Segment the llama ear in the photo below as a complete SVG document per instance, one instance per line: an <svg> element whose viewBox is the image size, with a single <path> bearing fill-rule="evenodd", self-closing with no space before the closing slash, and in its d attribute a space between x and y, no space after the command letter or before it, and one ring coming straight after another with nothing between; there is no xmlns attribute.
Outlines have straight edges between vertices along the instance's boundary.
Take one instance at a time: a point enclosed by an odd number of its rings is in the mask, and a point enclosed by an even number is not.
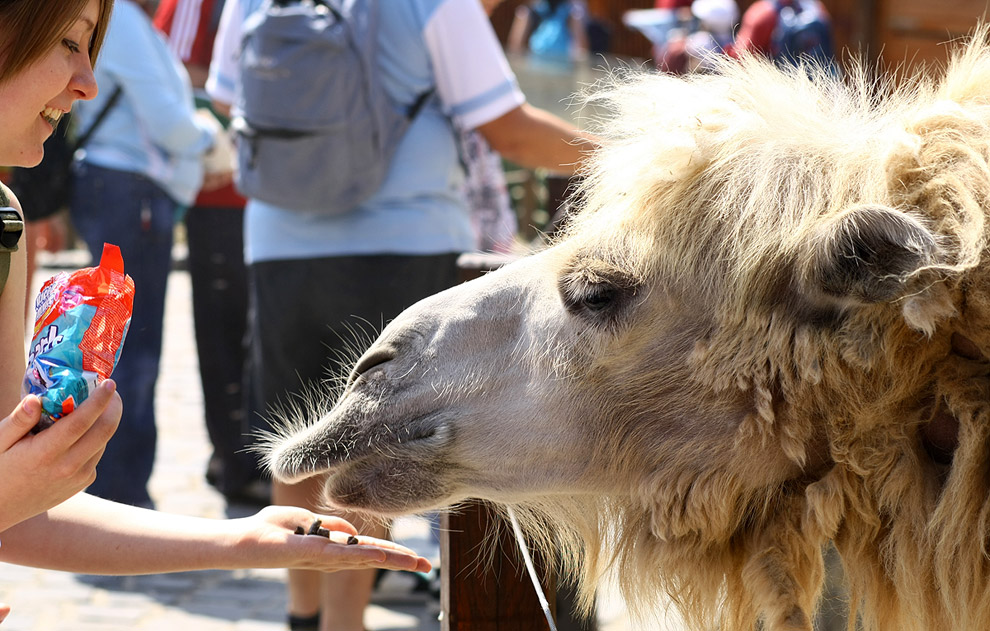
<svg viewBox="0 0 990 631"><path fill-rule="evenodd" d="M890 302L902 298L912 291L909 281L918 271L936 262L939 247L932 232L908 214L881 205L863 205L847 209L817 230L811 239L802 271L808 288L834 300L856 304Z"/></svg>

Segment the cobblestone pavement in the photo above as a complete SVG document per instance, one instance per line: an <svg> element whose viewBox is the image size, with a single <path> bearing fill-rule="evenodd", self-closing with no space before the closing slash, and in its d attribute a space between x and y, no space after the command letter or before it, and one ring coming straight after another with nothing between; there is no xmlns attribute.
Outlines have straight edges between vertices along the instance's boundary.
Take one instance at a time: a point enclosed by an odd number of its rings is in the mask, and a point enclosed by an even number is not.
<svg viewBox="0 0 990 631"><path fill-rule="evenodd" d="M10 604L13 611L2 625L4 631L285 631L284 570L211 571L129 577L86 576L0 564L0 601ZM210 451L202 414L202 401L193 335L188 273L180 270L172 273L169 281L161 374L157 390L159 442L150 490L159 510L217 518L242 516L246 509L226 506L224 498L206 484L203 474ZM365 618L370 631L439 631L438 606L426 597L410 593L401 574L388 574ZM436 556L424 521L410 518L397 523L397 539L428 556ZM610 608L602 631L626 631L620 613ZM34 280L35 293L42 282L57 270L42 267ZM84 258L70 263L82 267L90 263Z"/></svg>

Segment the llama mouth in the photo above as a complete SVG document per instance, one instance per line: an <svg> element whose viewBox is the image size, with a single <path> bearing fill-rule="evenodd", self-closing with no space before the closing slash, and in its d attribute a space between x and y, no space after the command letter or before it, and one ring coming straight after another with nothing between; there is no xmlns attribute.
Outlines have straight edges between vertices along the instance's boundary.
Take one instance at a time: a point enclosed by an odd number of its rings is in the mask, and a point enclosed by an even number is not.
<svg viewBox="0 0 990 631"><path fill-rule="evenodd" d="M323 495L328 504L342 509L366 512L384 516L393 516L441 508L449 504L453 487L450 476L450 467L443 456L435 452L431 458L394 454L390 456L374 455L345 462L331 471L324 484Z"/></svg>
<svg viewBox="0 0 990 631"><path fill-rule="evenodd" d="M304 434L284 444L271 454L271 468L276 479L285 482L294 482L317 475L325 475L324 498L331 506L381 515L396 515L416 510L438 507L450 496L448 483L444 481L444 473L450 469L447 463L453 433L450 425L432 413L403 422L392 431L387 424L377 425L362 419L326 419Z"/></svg>
<svg viewBox="0 0 990 631"><path fill-rule="evenodd" d="M404 422L393 428L386 424L371 423L373 432L368 432L368 424L364 423L355 432L349 431L352 426L344 426L345 432L334 437L329 437L335 444L336 448L326 453L330 458L342 462L378 456L386 458L405 456L414 451L420 454L442 447L450 442L451 434L450 424L433 413L429 413Z"/></svg>
<svg viewBox="0 0 990 631"><path fill-rule="evenodd" d="M271 457L271 467L276 479L294 481L333 470L358 461L386 461L398 459L433 459L453 441L450 424L433 412L401 423L393 428L386 424L379 425L360 419L340 419L321 422L305 433L276 448Z"/></svg>

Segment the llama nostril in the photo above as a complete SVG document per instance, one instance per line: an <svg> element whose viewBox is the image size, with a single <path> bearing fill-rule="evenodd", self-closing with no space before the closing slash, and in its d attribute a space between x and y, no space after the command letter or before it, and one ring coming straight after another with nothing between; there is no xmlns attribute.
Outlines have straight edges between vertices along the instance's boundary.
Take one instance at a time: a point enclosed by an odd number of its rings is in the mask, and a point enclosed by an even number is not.
<svg viewBox="0 0 990 631"><path fill-rule="evenodd" d="M362 356L354 367L348 382L352 382L375 367L394 359L395 355L391 350L381 348L371 350Z"/></svg>

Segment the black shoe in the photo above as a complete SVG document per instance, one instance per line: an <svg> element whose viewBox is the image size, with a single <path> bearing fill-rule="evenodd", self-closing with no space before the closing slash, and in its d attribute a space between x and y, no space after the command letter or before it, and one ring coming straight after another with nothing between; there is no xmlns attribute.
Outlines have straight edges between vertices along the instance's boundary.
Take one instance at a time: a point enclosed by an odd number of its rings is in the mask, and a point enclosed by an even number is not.
<svg viewBox="0 0 990 631"><path fill-rule="evenodd" d="M319 631L320 621L320 612L308 617L295 616L290 614L288 617L288 627L290 631Z"/></svg>

